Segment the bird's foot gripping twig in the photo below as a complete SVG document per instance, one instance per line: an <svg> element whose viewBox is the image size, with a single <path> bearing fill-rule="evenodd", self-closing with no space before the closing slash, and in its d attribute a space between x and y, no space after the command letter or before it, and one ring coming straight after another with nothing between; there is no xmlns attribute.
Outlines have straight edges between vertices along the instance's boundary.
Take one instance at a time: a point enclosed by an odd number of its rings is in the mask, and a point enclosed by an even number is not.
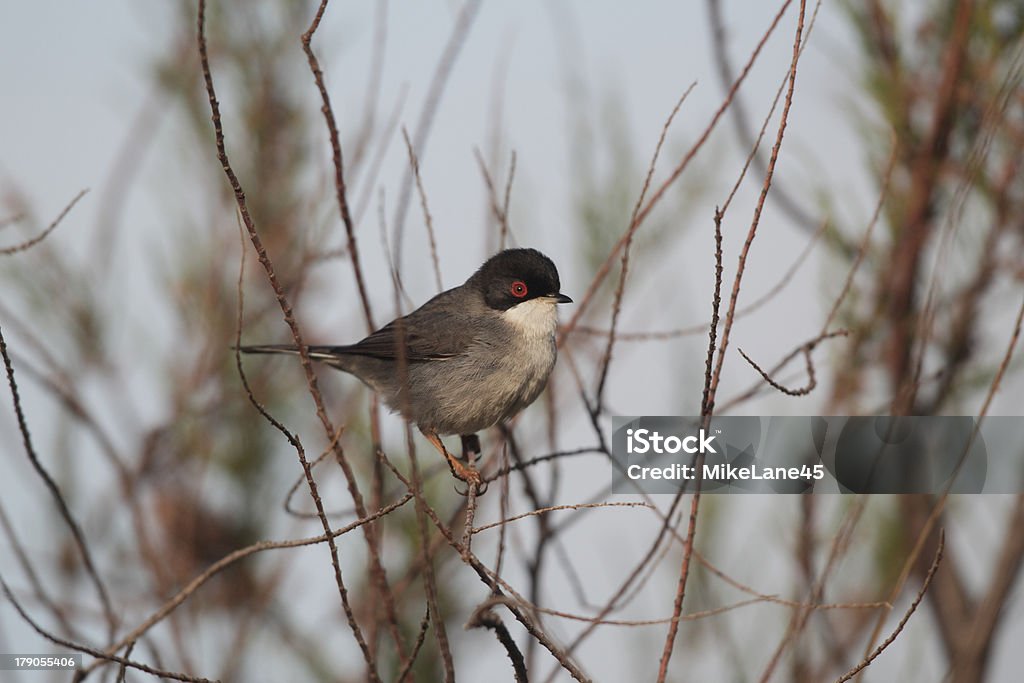
<svg viewBox="0 0 1024 683"><path fill-rule="evenodd" d="M472 460L464 462L449 453L436 433L425 430L421 430L430 443L446 458L453 476L466 483L467 489L463 491L455 490L462 495L468 495L470 487L478 497L486 492L488 485L483 479ZM471 435L478 447L479 443L475 435ZM465 453L466 436L463 441Z"/></svg>

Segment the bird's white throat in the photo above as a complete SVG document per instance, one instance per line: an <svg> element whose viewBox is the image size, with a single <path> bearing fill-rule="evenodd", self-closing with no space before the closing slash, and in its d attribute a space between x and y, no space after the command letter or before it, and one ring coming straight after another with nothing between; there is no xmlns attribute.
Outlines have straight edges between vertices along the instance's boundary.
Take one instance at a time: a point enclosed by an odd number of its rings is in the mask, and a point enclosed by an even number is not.
<svg viewBox="0 0 1024 683"><path fill-rule="evenodd" d="M518 328L523 334L540 337L553 335L557 325L556 303L552 299L541 297L520 303L502 313L503 319Z"/></svg>

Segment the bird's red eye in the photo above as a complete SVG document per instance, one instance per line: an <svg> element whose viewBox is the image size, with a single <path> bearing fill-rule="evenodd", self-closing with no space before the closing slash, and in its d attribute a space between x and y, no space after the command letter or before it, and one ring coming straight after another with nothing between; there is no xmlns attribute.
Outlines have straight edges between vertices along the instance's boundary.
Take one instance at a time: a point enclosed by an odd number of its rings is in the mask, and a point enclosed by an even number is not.
<svg viewBox="0 0 1024 683"><path fill-rule="evenodd" d="M528 293L528 289L525 283L521 281L514 281L511 285L510 289L511 293L514 297L521 298L525 297Z"/></svg>

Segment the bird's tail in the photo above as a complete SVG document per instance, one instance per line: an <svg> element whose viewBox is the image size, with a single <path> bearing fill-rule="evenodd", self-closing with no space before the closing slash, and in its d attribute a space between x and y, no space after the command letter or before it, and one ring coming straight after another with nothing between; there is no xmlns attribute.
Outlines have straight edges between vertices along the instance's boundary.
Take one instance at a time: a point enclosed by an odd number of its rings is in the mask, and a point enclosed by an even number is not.
<svg viewBox="0 0 1024 683"><path fill-rule="evenodd" d="M298 347L294 345L282 344L272 344L270 345L257 345L239 346L237 349L244 353L255 354L274 354L299 355ZM314 345L307 347L309 357L314 360L326 361L329 362L338 360L338 354L335 350L335 347Z"/></svg>

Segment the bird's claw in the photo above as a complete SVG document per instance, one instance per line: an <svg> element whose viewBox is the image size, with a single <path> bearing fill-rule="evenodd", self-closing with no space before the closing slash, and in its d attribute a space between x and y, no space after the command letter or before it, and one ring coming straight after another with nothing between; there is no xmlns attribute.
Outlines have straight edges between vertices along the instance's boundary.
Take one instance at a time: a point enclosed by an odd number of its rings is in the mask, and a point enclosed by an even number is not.
<svg viewBox="0 0 1024 683"><path fill-rule="evenodd" d="M448 463L452 475L466 484L466 490L461 492L456 485L456 491L461 495L468 496L471 489L477 495L481 495L486 492L488 485L482 478L475 466L472 457L466 457L471 453L480 453L479 439L475 434L462 436L463 458L457 458L447 451L443 443L434 431L420 428L421 430L434 447L442 454Z"/></svg>
<svg viewBox="0 0 1024 683"><path fill-rule="evenodd" d="M467 479L461 480L466 484L465 488L460 490L458 484L454 485L455 492L462 496L468 497L470 492L470 486L472 486L474 491L474 496L481 496L485 494L489 488L489 482L481 480L478 476L474 482Z"/></svg>

